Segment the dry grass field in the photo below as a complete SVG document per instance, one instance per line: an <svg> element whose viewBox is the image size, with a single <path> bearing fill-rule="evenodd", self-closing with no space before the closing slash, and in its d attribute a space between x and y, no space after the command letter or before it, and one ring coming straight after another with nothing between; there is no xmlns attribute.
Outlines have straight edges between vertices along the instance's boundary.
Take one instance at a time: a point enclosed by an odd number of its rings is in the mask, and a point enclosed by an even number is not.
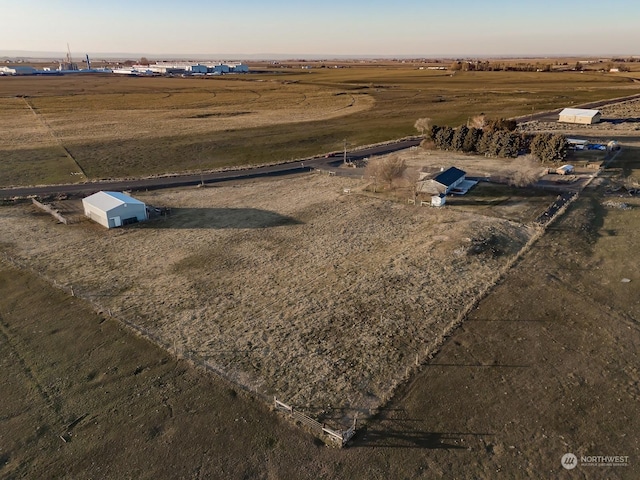
<svg viewBox="0 0 640 480"><path fill-rule="evenodd" d="M2 165L0 169L0 184L27 184L32 183L43 184L70 183L85 179L77 165L67 154L43 119L38 117L29 107L24 98L0 98L0 143L2 150Z"/></svg>
<svg viewBox="0 0 640 480"><path fill-rule="evenodd" d="M361 181L312 174L294 179L273 180L211 188L141 193L136 196L150 205L171 206L172 215L130 228L108 231L88 222L66 227L24 205L3 208L0 212L3 245L13 258L59 284L74 288L76 295L94 302L99 309L138 325L160 338L166 347L210 363L231 380L263 395L275 395L318 416L343 422L359 413L361 418L385 403L418 361L423 362L465 309L496 279L499 273L535 232L522 223L474 213L415 207L355 194L343 195L343 187L357 188ZM540 204L536 216L546 207Z"/></svg>
<svg viewBox="0 0 640 480"><path fill-rule="evenodd" d="M605 173L603 185L594 184L568 211L453 332L433 359L427 361L379 414L360 429L349 449L327 449L264 408L263 404L229 384L167 356L165 352L120 328L117 322L96 313L82 298L73 298L29 272L0 261L0 381L4 388L0 409L0 475L6 478L337 478L515 478L638 479L640 448L638 407L640 379L637 358L640 341L637 287L640 253L637 197L605 195L607 184L623 175L640 176L637 142L621 154ZM8 243L9 224L25 232L25 240L38 233L55 243L62 227L26 206L3 208L2 251L24 256L18 245ZM140 228L107 233L82 224L83 241L63 248L68 255L94 241L95 251L143 233ZM627 467L584 467L568 472L561 468L560 457L569 451L581 455L628 455ZM46 262L30 256L21 260L49 272ZM124 262L112 265L127 275L132 267ZM610 207L611 202L631 204L631 209ZM53 248L42 251L46 258L54 258ZM187 237L194 232L184 229L177 231ZM113 273L111 283L124 277ZM162 230L150 230L161 239ZM177 234L176 247L184 248ZM331 186L336 199L342 196Z"/></svg>
<svg viewBox="0 0 640 480"><path fill-rule="evenodd" d="M350 148L415 134L414 123L417 118L429 117L439 124L459 125L480 112L497 117L512 117L603 98L613 98L638 93L640 86L630 77L597 73L458 72L453 76L448 72L420 70L414 65L399 66L383 65L351 65L347 68L302 70L217 78L123 78L115 76L7 77L0 79L0 99L7 108L0 109L0 124L7 126L2 132L0 184L4 186L79 181L78 170L61 149L62 145L90 179L119 178L215 169L233 166L287 161L342 149L345 138ZM26 103L31 104L36 115L30 114ZM21 120L16 125L12 122L17 115Z"/></svg>
<svg viewBox="0 0 640 480"><path fill-rule="evenodd" d="M504 186L479 185L468 196L454 199L443 209L418 207L365 191L367 181L316 174L230 183L221 186L134 193L150 205L171 207L171 215L109 232L87 220L67 227L25 202L0 207L0 384L0 476L11 478L537 478L638 478L640 376L636 357L640 341L638 197L609 188L640 177L640 142L635 132L638 102L604 113L626 121L614 132L605 125L562 130L595 139L611 135L620 140L624 151L540 239L530 223L550 202L550 196ZM0 114L9 166L1 171L2 183L53 181L75 166L65 148L91 177L163 172L262 161L297 137L300 152L341 143L345 130L362 143L411 130L418 115L456 123L464 104L484 92L487 110L528 113L527 98L551 105L635 93L637 86L622 76L558 73L533 87L538 74L506 74L500 87L488 88L494 73L447 76L422 71L369 67L366 84L357 68L286 75L293 89L311 82L327 118L214 133L208 130L171 136L170 123L220 119L219 112L241 112L238 101L253 80L229 80L228 105L208 105L210 117L185 118L198 110L188 99L201 103L217 80L81 78L90 94L78 93L78 80L65 77L18 82L0 78L1 103L16 111L17 126ZM336 428L346 426L357 413L364 422L349 449L330 450L269 412L265 403L274 395ZM410 149L402 154L412 168L437 169L453 164L474 175L510 175L515 161ZM90 131L103 120L89 112L75 128L71 119L97 94L109 99L113 124L95 130L102 140L87 143L77 131ZM579 455L629 455L629 466L562 469L559 458L569 451ZM351 90L362 96L359 114L334 116L346 94L323 96ZM148 124L127 107L129 94L135 107L154 117L146 99L158 99L157 116ZM226 137L233 161L215 163L212 151ZM133 324L157 340L162 349L132 334L118 322ZM117 140L115 130L128 125L144 138ZM14 94L25 84L36 115ZM264 157L242 156L266 139ZM210 366L222 379L172 355ZM320 124L324 128L315 145L306 144ZM159 95L165 84L186 91ZM419 113L431 97L434 114ZM43 168L30 170L33 158L42 159ZM20 139L38 144L38 149L25 148ZM251 133L256 144L239 145ZM265 97L264 118L272 113ZM70 108L55 114L66 99ZM157 126L166 136L152 137ZM525 245L527 253L513 264Z"/></svg>

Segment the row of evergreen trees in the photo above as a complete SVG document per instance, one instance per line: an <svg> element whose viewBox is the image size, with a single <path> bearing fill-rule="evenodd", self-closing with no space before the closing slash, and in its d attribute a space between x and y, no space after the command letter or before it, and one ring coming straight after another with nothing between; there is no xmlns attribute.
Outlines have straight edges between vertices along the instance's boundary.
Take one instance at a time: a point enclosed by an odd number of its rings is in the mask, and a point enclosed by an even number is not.
<svg viewBox="0 0 640 480"><path fill-rule="evenodd" d="M515 122L508 120L499 120L488 123L484 128L469 127L465 125L456 128L445 126L433 126L425 132L428 139L432 140L435 146L440 149L466 152L501 157L516 157L520 154L531 153L544 162L551 162L560 161L565 158L567 150L566 138L560 134L543 133L532 135L515 131Z"/></svg>

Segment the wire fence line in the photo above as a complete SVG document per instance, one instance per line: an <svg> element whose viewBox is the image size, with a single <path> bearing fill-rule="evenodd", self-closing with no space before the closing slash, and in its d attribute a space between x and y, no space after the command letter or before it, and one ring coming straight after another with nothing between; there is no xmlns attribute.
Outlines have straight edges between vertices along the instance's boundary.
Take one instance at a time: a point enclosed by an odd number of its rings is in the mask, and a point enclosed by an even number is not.
<svg viewBox="0 0 640 480"><path fill-rule="evenodd" d="M579 192L565 192L549 207L547 216L541 216L533 223L537 230L516 255L511 258L496 274L494 278L482 290L453 320L440 335L427 345L422 352L411 352L416 354L415 365L408 366L404 376L376 410L382 408L391 401L398 386L409 380L424 363L434 357L448 336L461 324L471 311L489 292L493 287L532 247L551 225L566 212L568 208L579 196ZM179 359L185 360L196 367L201 367L206 371L211 372L236 387L268 403L271 399L268 395L243 384L231 375L228 370L205 359L196 353L188 351L177 345L164 339L155 332L122 315L114 316L110 309L106 309L95 300L99 295L81 294L77 296L90 304L96 311L106 315L138 335ZM297 423L306 426L312 433L338 446L343 447L355 436L357 419L354 418L352 426L345 430L333 429L274 397L273 398L275 410L286 414ZM0 252L6 261L20 269L28 270L55 287L68 293L72 296L76 296L73 286L61 284L24 262L12 257L6 252ZM312 278L306 286L318 278ZM279 302L275 299L271 306L275 305ZM384 322L382 316L379 322ZM326 272L319 275L325 276Z"/></svg>
<svg viewBox="0 0 640 480"><path fill-rule="evenodd" d="M247 386L238 381L225 369L203 358L197 354L186 350L175 342L169 342L153 331L123 316L113 314L110 309L105 309L89 295L77 294L72 285L66 285L60 283L5 252L0 252L3 260L17 268L26 270L58 289L89 304L97 312L108 317L121 325L134 334L142 338L174 356L206 371L214 374L234 387L242 390L253 396L263 400L267 404L271 401L271 397L255 388ZM273 397L276 411L287 412L294 422L306 426L312 433L334 445L342 447L355 436L357 420L355 418L351 427L345 430L334 429L314 419L300 411L278 400Z"/></svg>

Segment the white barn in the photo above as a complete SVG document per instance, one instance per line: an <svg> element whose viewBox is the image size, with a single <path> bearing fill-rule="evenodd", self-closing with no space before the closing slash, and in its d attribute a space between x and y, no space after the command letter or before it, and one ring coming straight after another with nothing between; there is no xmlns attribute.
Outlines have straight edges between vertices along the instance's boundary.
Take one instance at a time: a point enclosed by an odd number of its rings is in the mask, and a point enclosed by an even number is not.
<svg viewBox="0 0 640 480"><path fill-rule="evenodd" d="M144 203L123 193L119 192L100 191L83 199L83 206L85 215L92 220L108 228L112 228L147 220L147 214L146 207Z"/></svg>
<svg viewBox="0 0 640 480"><path fill-rule="evenodd" d="M559 122L579 124L592 124L600 122L601 118L601 114L598 110L594 110L573 108L564 108L559 115Z"/></svg>

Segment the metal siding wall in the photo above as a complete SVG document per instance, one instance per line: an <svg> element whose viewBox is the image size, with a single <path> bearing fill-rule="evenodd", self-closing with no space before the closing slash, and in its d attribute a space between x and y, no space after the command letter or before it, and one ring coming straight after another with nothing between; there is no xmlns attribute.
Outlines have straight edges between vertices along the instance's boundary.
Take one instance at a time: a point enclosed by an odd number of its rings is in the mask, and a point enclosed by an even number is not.
<svg viewBox="0 0 640 480"><path fill-rule="evenodd" d="M130 218L136 217L138 221L142 221L146 220L146 208L144 205L136 204L128 204L128 207L119 206L109 212L110 217L120 216L123 221Z"/></svg>
<svg viewBox="0 0 640 480"><path fill-rule="evenodd" d="M104 226L109 229L109 224L106 212L103 211L92 205L88 203L83 202L85 213L91 220Z"/></svg>

